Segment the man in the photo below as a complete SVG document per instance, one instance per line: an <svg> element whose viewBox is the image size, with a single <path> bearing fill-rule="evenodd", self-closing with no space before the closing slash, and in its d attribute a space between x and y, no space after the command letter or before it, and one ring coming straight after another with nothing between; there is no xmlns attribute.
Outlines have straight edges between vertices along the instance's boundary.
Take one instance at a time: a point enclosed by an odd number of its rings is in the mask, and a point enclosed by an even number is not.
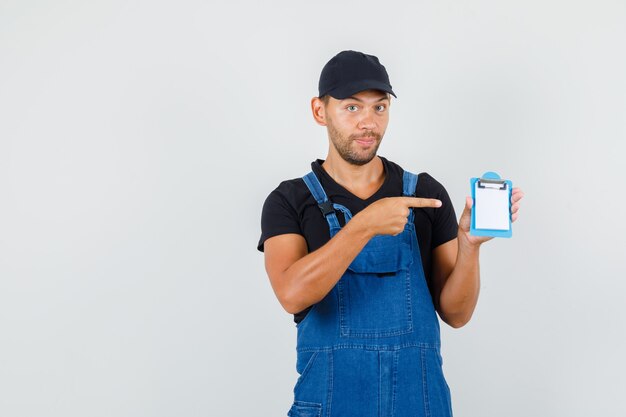
<svg viewBox="0 0 626 417"><path fill-rule="evenodd" d="M469 321L476 305L479 291L479 248L488 238L469 235L472 198L466 198L465 209L458 223L445 188L427 173L413 174L376 153L389 122L390 94L395 97L386 70L377 57L354 51L343 51L331 59L322 70L319 82L319 95L311 100L312 115L317 123L328 128L329 150L326 159L312 162L312 171L303 177L282 182L267 198L262 213L262 233L258 249L265 252L265 266L274 291L283 308L294 315L297 326L297 370L300 375L294 389L294 400L288 416L365 417L451 416L450 392L443 374L437 313L445 323L457 329ZM522 192L515 188L512 193L512 221L516 220Z"/></svg>

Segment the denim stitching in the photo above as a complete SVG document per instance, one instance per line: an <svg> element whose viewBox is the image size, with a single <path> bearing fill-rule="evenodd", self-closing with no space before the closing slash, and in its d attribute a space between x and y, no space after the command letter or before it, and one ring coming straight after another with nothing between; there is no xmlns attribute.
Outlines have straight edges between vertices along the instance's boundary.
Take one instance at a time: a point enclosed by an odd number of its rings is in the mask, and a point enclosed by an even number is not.
<svg viewBox="0 0 626 417"><path fill-rule="evenodd" d="M347 325L345 319L348 313L349 303L345 302L345 298L347 297L347 293L344 288L345 280L349 277L344 275L340 279L337 285L338 294L339 312L339 316L340 332L341 336L347 336L348 334Z"/></svg>
<svg viewBox="0 0 626 417"><path fill-rule="evenodd" d="M393 365L392 388L391 411L391 416L395 416L396 393L397 377L398 360L399 356L399 350L395 350L393 354Z"/></svg>
<svg viewBox="0 0 626 417"><path fill-rule="evenodd" d="M310 407L311 407L315 408L320 407L320 403L303 401L299 400L294 400L293 404L297 406Z"/></svg>
<svg viewBox="0 0 626 417"><path fill-rule="evenodd" d="M308 347L301 347L297 348L297 352L304 352L317 351L324 352L342 349L357 349L373 351L382 350L400 350L402 349L416 347L424 349L435 349L440 348L440 344L436 344L420 342L409 342L395 345L371 345L356 343L337 344L330 346Z"/></svg>
<svg viewBox="0 0 626 417"><path fill-rule="evenodd" d="M420 352L420 356L422 367L422 373L423 379L422 383L424 403L425 413L425 417L430 417L430 408L428 390L427 367L425 357L425 350L421 348Z"/></svg>
<svg viewBox="0 0 626 417"><path fill-rule="evenodd" d="M322 405L319 403L310 402L302 401L295 401L295 399L292 405L292 410L294 408L293 407L310 408L314 408L316 411L316 416L319 417L321 414ZM291 408L288 414L290 416L292 415L291 410Z"/></svg>
<svg viewBox="0 0 626 417"><path fill-rule="evenodd" d="M409 333L413 331L412 305L411 291L412 287L412 283L411 274L410 270L406 272L407 276L405 280L406 284L405 294L406 298L407 306L407 315Z"/></svg>
<svg viewBox="0 0 626 417"><path fill-rule="evenodd" d="M333 360L334 354L332 350L327 352L328 370L328 379L327 386L328 384L327 405L327 417L331 416L332 393L333 391L333 380L334 376L333 372L334 366L334 362Z"/></svg>
<svg viewBox="0 0 626 417"><path fill-rule="evenodd" d="M382 377L383 372L382 371L382 363L381 354L379 350L377 355L378 361L378 374L379 378L378 385L378 395L377 408L378 406L377 414L379 417L383 417L381 415L381 406L383 393L382 392L382 388L383 384Z"/></svg>

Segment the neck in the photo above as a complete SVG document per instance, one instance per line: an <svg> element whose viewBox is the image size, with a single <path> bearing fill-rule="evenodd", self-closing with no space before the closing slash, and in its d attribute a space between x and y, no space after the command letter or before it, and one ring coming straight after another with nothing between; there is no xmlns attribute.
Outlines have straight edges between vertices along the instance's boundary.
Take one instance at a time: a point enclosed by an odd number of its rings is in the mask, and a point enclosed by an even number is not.
<svg viewBox="0 0 626 417"><path fill-rule="evenodd" d="M322 165L322 167L337 183L350 190L362 190L374 186L379 186L384 181L385 175L383 164L381 158L376 156L369 162L363 165L354 165L347 162L337 155L329 154Z"/></svg>

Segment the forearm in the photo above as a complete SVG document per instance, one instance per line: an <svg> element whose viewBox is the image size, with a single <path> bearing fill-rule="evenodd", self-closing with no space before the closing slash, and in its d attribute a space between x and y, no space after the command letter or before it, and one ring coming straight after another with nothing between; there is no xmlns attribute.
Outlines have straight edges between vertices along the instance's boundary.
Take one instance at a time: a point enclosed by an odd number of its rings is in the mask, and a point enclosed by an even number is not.
<svg viewBox="0 0 626 417"><path fill-rule="evenodd" d="M456 328L463 326L469 321L474 311L478 300L480 284L479 257L479 245L475 246L468 246L464 245L459 241L456 263L451 273L441 291L439 302L439 312L445 322Z"/></svg>
<svg viewBox="0 0 626 417"><path fill-rule="evenodd" d="M370 232L359 223L356 217L349 222L332 238L325 245L303 257L290 266L284 273L284 278L287 283L283 297L283 305L289 313L296 313L318 302L326 296L339 280L354 259L372 237Z"/></svg>

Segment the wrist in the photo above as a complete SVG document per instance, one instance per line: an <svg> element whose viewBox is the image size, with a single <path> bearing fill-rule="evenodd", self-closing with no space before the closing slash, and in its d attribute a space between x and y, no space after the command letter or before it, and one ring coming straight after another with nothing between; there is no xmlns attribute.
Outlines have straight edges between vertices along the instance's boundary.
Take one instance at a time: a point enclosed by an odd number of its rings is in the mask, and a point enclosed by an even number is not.
<svg viewBox="0 0 626 417"><path fill-rule="evenodd" d="M371 229L368 225L369 224L362 214L364 212L360 212L355 215L352 218L344 227L348 229L355 234L369 241L374 235Z"/></svg>
<svg viewBox="0 0 626 417"><path fill-rule="evenodd" d="M459 252L464 254L471 255L476 255L479 253L480 247L483 242L479 240L477 241L471 241L469 237L469 232L464 231L459 228L458 239L458 248Z"/></svg>

